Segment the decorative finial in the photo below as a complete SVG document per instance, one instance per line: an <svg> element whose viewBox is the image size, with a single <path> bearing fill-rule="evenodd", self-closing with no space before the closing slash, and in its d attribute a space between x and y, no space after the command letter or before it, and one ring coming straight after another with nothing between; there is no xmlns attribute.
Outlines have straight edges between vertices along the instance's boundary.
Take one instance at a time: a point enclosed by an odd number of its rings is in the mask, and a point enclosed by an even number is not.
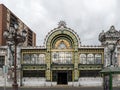
<svg viewBox="0 0 120 90"><path fill-rule="evenodd" d="M62 27L60 26L66 27L66 22L65 21L61 21L58 23L58 27Z"/></svg>
<svg viewBox="0 0 120 90"><path fill-rule="evenodd" d="M109 31L114 32L115 31L115 27L113 25L111 26Z"/></svg>

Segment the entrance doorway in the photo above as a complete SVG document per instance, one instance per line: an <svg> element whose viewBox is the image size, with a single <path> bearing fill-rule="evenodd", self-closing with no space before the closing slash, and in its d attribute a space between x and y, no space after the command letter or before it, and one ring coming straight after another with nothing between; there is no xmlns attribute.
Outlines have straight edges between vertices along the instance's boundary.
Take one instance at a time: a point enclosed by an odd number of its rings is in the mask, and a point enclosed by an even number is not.
<svg viewBox="0 0 120 90"><path fill-rule="evenodd" d="M67 73L65 72L62 72L58 73L57 77L58 76L57 80L57 84L67 84L68 82L67 77Z"/></svg>

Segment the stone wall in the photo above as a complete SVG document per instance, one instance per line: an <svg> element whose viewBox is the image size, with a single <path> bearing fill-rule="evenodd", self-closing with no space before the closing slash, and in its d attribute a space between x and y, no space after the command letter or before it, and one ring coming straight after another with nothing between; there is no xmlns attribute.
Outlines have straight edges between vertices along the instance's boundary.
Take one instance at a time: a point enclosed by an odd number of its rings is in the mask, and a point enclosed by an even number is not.
<svg viewBox="0 0 120 90"><path fill-rule="evenodd" d="M101 77L95 77L97 78L91 77L86 77L84 78L79 78L79 86L86 86L84 87L89 86L102 86L103 84L103 78Z"/></svg>

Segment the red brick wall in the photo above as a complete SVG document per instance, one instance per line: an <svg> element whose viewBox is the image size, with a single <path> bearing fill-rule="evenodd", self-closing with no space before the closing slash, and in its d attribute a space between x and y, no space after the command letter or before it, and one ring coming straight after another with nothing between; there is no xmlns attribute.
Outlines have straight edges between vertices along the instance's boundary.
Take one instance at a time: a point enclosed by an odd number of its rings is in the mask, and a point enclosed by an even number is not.
<svg viewBox="0 0 120 90"><path fill-rule="evenodd" d="M5 31L7 27L7 8L2 4L0 4L0 46L3 45L5 45L5 40L3 36L4 29Z"/></svg>
<svg viewBox="0 0 120 90"><path fill-rule="evenodd" d="M2 30L2 5L0 3L0 46L2 42L2 32L1 34Z"/></svg>

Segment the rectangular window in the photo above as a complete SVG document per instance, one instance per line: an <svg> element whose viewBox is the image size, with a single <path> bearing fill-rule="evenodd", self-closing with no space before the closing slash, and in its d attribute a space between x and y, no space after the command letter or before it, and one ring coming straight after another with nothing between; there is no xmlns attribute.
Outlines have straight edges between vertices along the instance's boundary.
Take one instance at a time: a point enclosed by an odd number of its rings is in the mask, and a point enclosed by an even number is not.
<svg viewBox="0 0 120 90"><path fill-rule="evenodd" d="M81 77L100 77L100 72L99 74L100 70L80 70L82 71L78 71L80 72L79 75Z"/></svg>
<svg viewBox="0 0 120 90"><path fill-rule="evenodd" d="M5 63L5 56L0 56L0 68L2 68Z"/></svg>
<svg viewBox="0 0 120 90"><path fill-rule="evenodd" d="M24 70L23 73L23 77L45 77L45 70Z"/></svg>
<svg viewBox="0 0 120 90"><path fill-rule="evenodd" d="M72 62L72 52L53 52L52 55L52 62L55 64L71 64Z"/></svg>
<svg viewBox="0 0 120 90"><path fill-rule="evenodd" d="M10 27L13 27L16 22L18 24L17 16L16 18L15 15L14 16L11 12L10 17Z"/></svg>

